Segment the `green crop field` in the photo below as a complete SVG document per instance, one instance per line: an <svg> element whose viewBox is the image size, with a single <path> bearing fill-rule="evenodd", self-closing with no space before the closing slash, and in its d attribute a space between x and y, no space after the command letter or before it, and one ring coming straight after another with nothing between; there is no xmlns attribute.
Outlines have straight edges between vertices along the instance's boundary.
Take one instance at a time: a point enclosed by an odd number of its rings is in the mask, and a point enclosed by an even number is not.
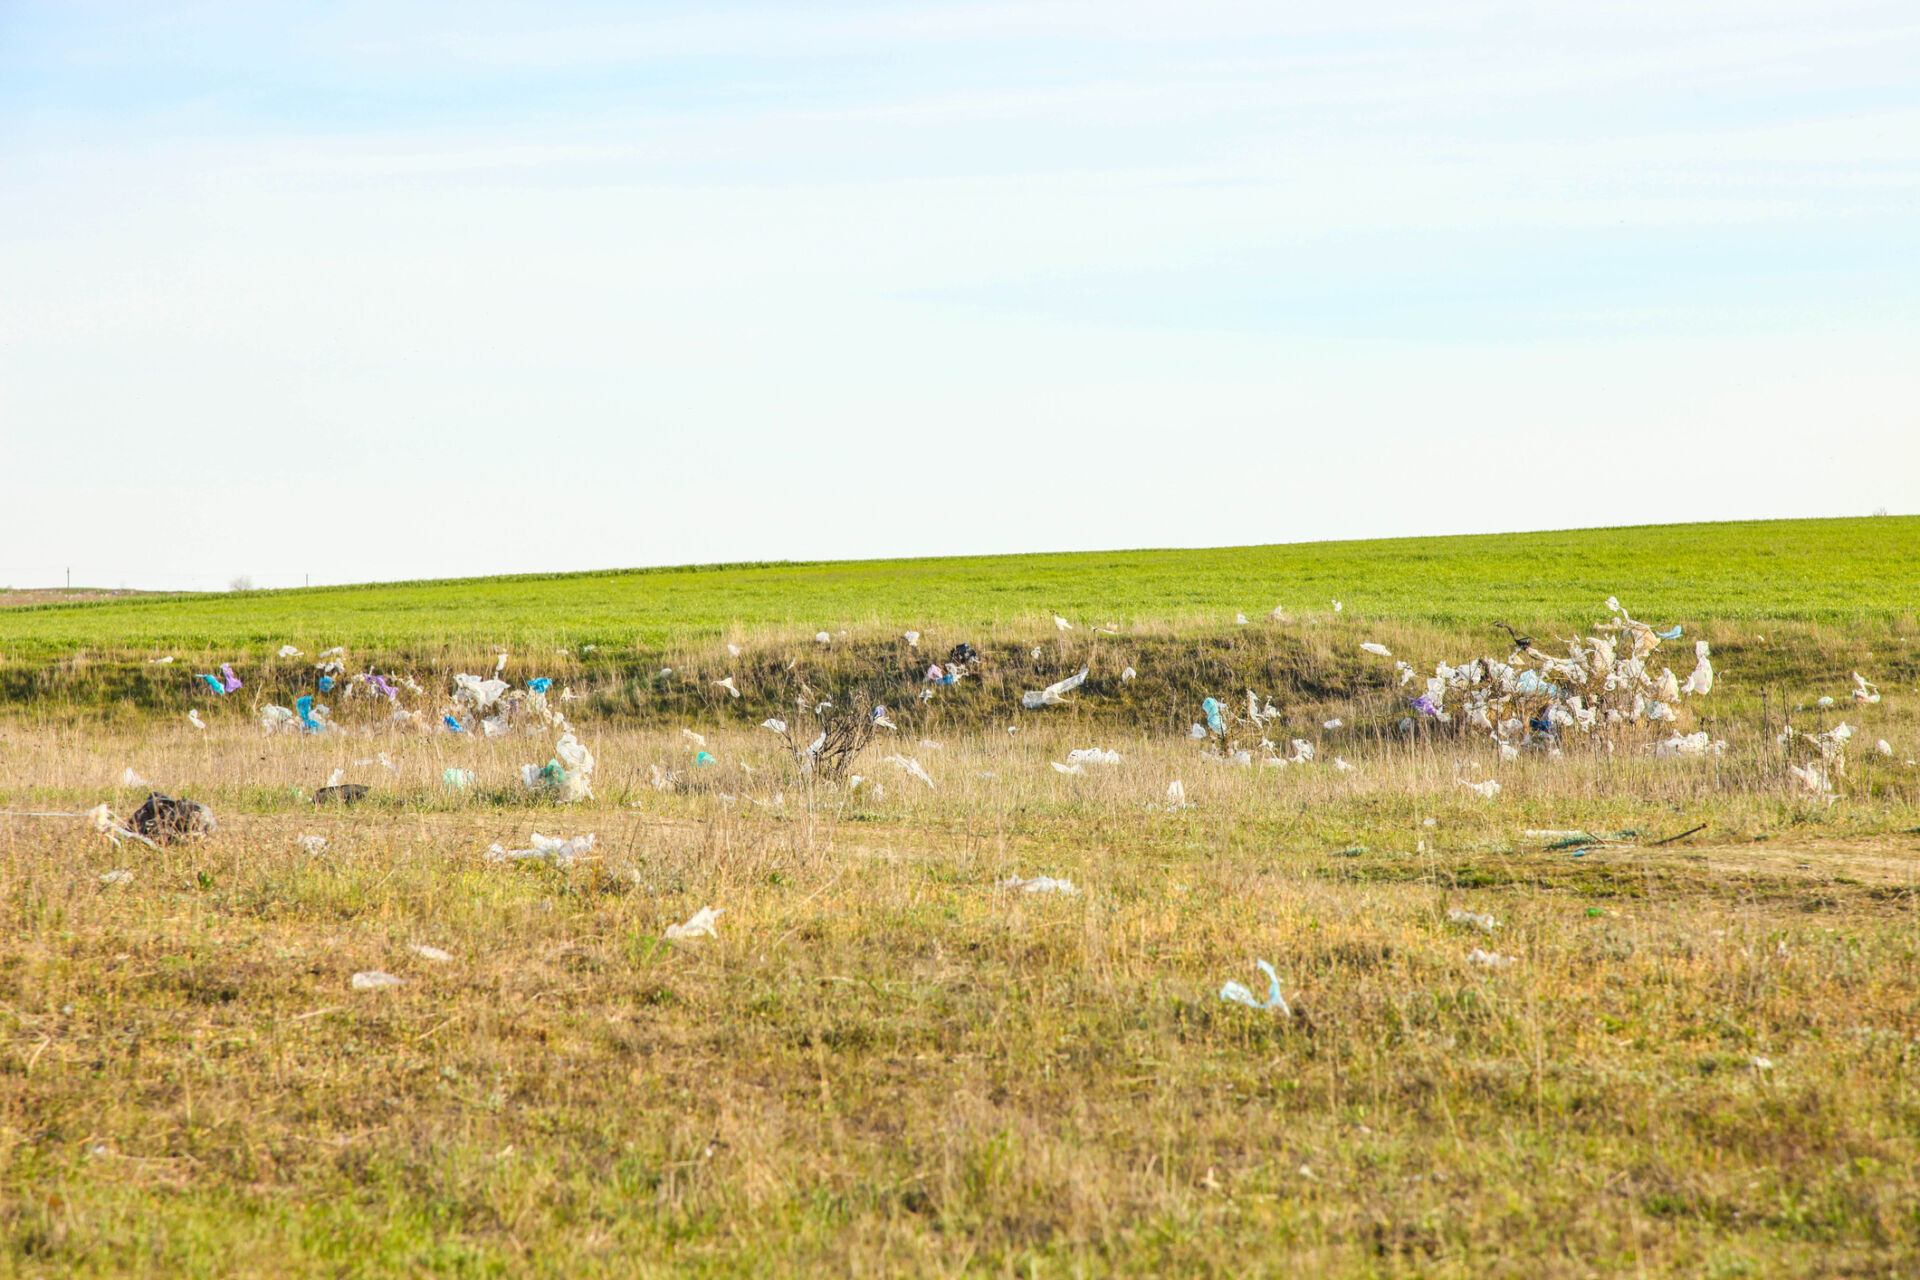
<svg viewBox="0 0 1920 1280"><path fill-rule="evenodd" d="M1326 613L1340 599L1349 616L1454 625L1506 620L1526 629L1588 621L1604 598L1616 593L1642 616L1688 622L1754 619L1894 622L1920 612L1920 516L1848 519L1652 526L1536 533L1219 548L822 563L763 564L437 581L236 594L162 596L0 610L0 655L32 661L82 650L129 654L157 650L254 652L290 641L308 648L342 643L369 652L448 647L594 644L657 647L746 628L994 627L1045 620L1054 611L1082 622L1230 622L1236 611L1257 618L1278 604L1303 614Z"/></svg>

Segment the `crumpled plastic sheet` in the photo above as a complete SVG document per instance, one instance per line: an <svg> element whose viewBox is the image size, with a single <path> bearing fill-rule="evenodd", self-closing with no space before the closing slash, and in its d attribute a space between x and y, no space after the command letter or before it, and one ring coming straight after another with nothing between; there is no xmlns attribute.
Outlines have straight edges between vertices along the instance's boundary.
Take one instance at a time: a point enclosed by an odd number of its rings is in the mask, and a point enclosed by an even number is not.
<svg viewBox="0 0 1920 1280"><path fill-rule="evenodd" d="M1015 876L996 882L996 887L1001 889L1016 890L1027 893L1055 893L1070 896L1078 894L1079 890L1070 880L1045 876L1038 876L1025 879Z"/></svg>
<svg viewBox="0 0 1920 1280"><path fill-rule="evenodd" d="M1095 748L1083 748L1070 751L1067 757L1068 763L1111 765L1118 765L1121 761L1121 756L1117 750Z"/></svg>
<svg viewBox="0 0 1920 1280"><path fill-rule="evenodd" d="M1712 740L1706 731L1698 731L1691 734L1682 735L1677 732L1668 739L1648 744L1646 751L1657 757L1696 757L1717 756L1723 754L1729 744L1724 740Z"/></svg>
<svg viewBox="0 0 1920 1280"><path fill-rule="evenodd" d="M916 759L899 754L894 754L883 758L881 762L893 764L912 777L924 783L931 790L937 790L936 784Z"/></svg>
<svg viewBox="0 0 1920 1280"><path fill-rule="evenodd" d="M1238 981L1228 980L1220 990L1220 999L1239 1003L1256 1010L1272 1012L1291 1018L1291 1009L1282 994L1280 981L1273 966L1265 960L1257 960L1256 965L1269 977L1269 990L1265 1001L1258 999L1250 989Z"/></svg>
<svg viewBox="0 0 1920 1280"><path fill-rule="evenodd" d="M513 862L537 862L564 868L572 866L580 856L592 850L597 838L594 833L572 838L555 838L536 833L530 836L531 849L509 850L497 843L490 846L486 854L487 861L496 863Z"/></svg>
<svg viewBox="0 0 1920 1280"><path fill-rule="evenodd" d="M1022 704L1025 709L1031 710L1046 706L1061 705L1064 701L1064 695L1078 689L1088 677L1088 668L1083 667L1079 672L1040 691L1023 693Z"/></svg>
<svg viewBox="0 0 1920 1280"><path fill-rule="evenodd" d="M353 990L379 990L392 988L403 984L403 980L391 974L376 970L355 972L351 977L350 984Z"/></svg>
<svg viewBox="0 0 1920 1280"><path fill-rule="evenodd" d="M489 709L509 688L506 682L497 678L483 678L469 674L461 673L454 676L456 690L453 696L455 701L464 703L478 711Z"/></svg>
<svg viewBox="0 0 1920 1280"><path fill-rule="evenodd" d="M1448 910L1448 920L1452 923L1466 925L1486 933L1492 933L1498 926L1498 922L1491 914L1470 912L1460 908L1453 908Z"/></svg>
<svg viewBox="0 0 1920 1280"><path fill-rule="evenodd" d="M1208 730L1214 734L1225 736L1225 726L1222 714L1221 704L1213 697L1208 697L1203 701L1201 708L1205 717Z"/></svg>
<svg viewBox="0 0 1920 1280"><path fill-rule="evenodd" d="M1365 642L1360 645L1361 650L1367 653L1384 658L1390 658L1394 655L1387 647L1375 642Z"/></svg>
<svg viewBox="0 0 1920 1280"><path fill-rule="evenodd" d="M668 940L686 940L704 936L717 937L715 926L718 916L726 910L702 907L683 924L670 924L663 933Z"/></svg>

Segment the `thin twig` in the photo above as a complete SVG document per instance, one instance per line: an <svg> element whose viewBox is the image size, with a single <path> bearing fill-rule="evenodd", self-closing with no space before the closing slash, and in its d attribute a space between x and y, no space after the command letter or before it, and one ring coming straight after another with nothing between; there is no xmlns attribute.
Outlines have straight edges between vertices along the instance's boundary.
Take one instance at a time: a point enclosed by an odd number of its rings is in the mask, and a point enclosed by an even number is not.
<svg viewBox="0 0 1920 1280"><path fill-rule="evenodd" d="M1649 843L1648 847L1657 847L1668 844L1698 833L1705 830L1708 824L1703 823L1689 830L1667 838Z"/></svg>

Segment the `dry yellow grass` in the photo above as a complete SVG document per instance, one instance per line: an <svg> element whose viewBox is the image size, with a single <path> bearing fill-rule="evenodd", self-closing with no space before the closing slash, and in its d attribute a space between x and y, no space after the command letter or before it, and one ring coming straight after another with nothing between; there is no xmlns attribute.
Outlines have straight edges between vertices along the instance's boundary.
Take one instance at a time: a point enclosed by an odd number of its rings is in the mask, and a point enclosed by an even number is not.
<svg viewBox="0 0 1920 1280"><path fill-rule="evenodd" d="M803 789L762 731L712 731L716 768L695 771L677 731L598 730L599 799L573 808L530 807L509 784L518 763L546 758L546 739L264 737L230 724L205 735L176 720L114 731L14 722L0 747L9 810L132 808L125 767L221 813L213 840L158 852L110 846L72 819L0 818L0 1271L9 1274L1416 1274L1474 1276L1912 1274L1920 1261L1920 845L1913 769L1858 755L1839 805L1793 798L1766 744L1745 738L1720 762L1583 755L1502 763L1481 747L1356 745L1357 771L1244 769L1198 760L1193 744L1027 716L1023 728L877 748L862 766L886 794ZM482 851L534 832L599 835L593 857L567 870L489 864ZM1276 963L1296 1016L1277 1019L1218 999L1227 978L1262 987L1256 957ZM336 767L377 789L368 806L319 812L302 799ZM1122 764L1067 778L1047 763L1088 744L1118 748ZM667 943L662 931L705 904L723 908L717 937ZM1029 895L994 887L1010 874L1071 877L1079 895ZM1578 856L1524 831L1573 828L1617 837ZM895 746L922 760L937 791L879 761ZM390 991L351 990L350 975L377 968L404 979ZM1455 906L1498 918L1491 936L1447 920ZM1506 790L1486 802L1454 781L1498 775ZM1888 704L1866 736L1913 736ZM653 789L651 763L685 771L682 790ZM476 770L472 792L444 788L445 767ZM1469 964L1476 946L1515 958L1504 970ZM1175 776L1194 807L1163 807ZM1704 820L1701 836L1653 846Z"/></svg>

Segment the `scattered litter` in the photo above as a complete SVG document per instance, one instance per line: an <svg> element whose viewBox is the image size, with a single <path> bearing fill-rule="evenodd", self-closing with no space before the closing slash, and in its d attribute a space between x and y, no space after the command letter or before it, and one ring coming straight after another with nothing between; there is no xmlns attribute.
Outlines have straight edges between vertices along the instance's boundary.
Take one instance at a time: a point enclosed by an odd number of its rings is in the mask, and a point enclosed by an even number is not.
<svg viewBox="0 0 1920 1280"><path fill-rule="evenodd" d="M1064 618L1058 615L1054 615L1053 622L1057 630L1062 631L1074 630L1073 624Z"/></svg>
<svg viewBox="0 0 1920 1280"><path fill-rule="evenodd" d="M442 779L443 786L457 790L463 790L472 786L475 780L474 771L451 767L443 770Z"/></svg>
<svg viewBox="0 0 1920 1280"><path fill-rule="evenodd" d="M1491 799L1497 796L1502 789L1501 785L1497 780L1491 779L1481 782L1472 782L1465 779L1455 779L1458 784L1474 792L1484 799Z"/></svg>
<svg viewBox="0 0 1920 1280"><path fill-rule="evenodd" d="M1078 894L1079 890L1070 880L1053 878L1048 876L1038 876L1028 879L1013 876L996 883L997 888L1023 891L1027 893L1057 893L1070 896Z"/></svg>
<svg viewBox="0 0 1920 1280"><path fill-rule="evenodd" d="M683 728L681 732L684 741L697 750L706 749L708 740L702 735L689 729Z"/></svg>
<svg viewBox="0 0 1920 1280"><path fill-rule="evenodd" d="M1333 611L1337 613L1343 611L1343 605L1341 601L1335 600L1332 603Z"/></svg>
<svg viewBox="0 0 1920 1280"><path fill-rule="evenodd" d="M787 731L787 723L777 718L771 718L761 723L761 727L770 730L781 735Z"/></svg>
<svg viewBox="0 0 1920 1280"><path fill-rule="evenodd" d="M726 647L730 656L736 658L740 656L742 652L741 648L737 645L728 642Z"/></svg>
<svg viewBox="0 0 1920 1280"><path fill-rule="evenodd" d="M1354 771L1358 768L1342 758L1336 755L1331 763L1337 772L1345 772Z"/></svg>
<svg viewBox="0 0 1920 1280"><path fill-rule="evenodd" d="M1243 613L1237 613L1235 619L1235 625L1250 625L1247 616Z"/></svg>
<svg viewBox="0 0 1920 1280"><path fill-rule="evenodd" d="M726 909L716 909L709 907L702 907L684 924L672 924L666 928L664 936L671 940L683 940L706 936L717 936L714 926L718 916Z"/></svg>
<svg viewBox="0 0 1920 1280"><path fill-rule="evenodd" d="M1343 720L1336 717L1323 722L1323 729L1331 731L1343 727Z"/></svg>
<svg viewBox="0 0 1920 1280"><path fill-rule="evenodd" d="M904 633L904 638L910 647L917 647L921 632L910 630Z"/></svg>
<svg viewBox="0 0 1920 1280"><path fill-rule="evenodd" d="M1183 782L1177 779L1169 783L1166 794L1167 803L1172 806L1185 806L1187 802Z"/></svg>
<svg viewBox="0 0 1920 1280"><path fill-rule="evenodd" d="M122 786L136 787L148 785L148 781L135 772L130 766L123 770L120 782Z"/></svg>
<svg viewBox="0 0 1920 1280"><path fill-rule="evenodd" d="M1390 658L1394 655L1387 647L1375 642L1364 642L1359 647L1366 653L1385 658Z"/></svg>
<svg viewBox="0 0 1920 1280"><path fill-rule="evenodd" d="M1878 685L1865 679L1858 671L1851 674L1856 686L1850 695L1854 701L1867 704L1877 704L1882 700Z"/></svg>
<svg viewBox="0 0 1920 1280"><path fill-rule="evenodd" d="M1750 1058L1750 1064L1754 1070L1758 1072L1771 1071L1774 1067L1772 1060L1764 1056L1756 1055Z"/></svg>
<svg viewBox="0 0 1920 1280"><path fill-rule="evenodd" d="M1830 696L1823 696L1817 699L1816 705L1821 708L1832 708L1835 704L1835 699Z"/></svg>
<svg viewBox="0 0 1920 1280"><path fill-rule="evenodd" d="M1876 751L1883 756L1890 757L1894 754L1893 750L1889 742L1884 739L1879 739L1876 744Z"/></svg>
<svg viewBox="0 0 1920 1280"><path fill-rule="evenodd" d="M201 719L197 709L190 709L187 713L187 718L192 725L198 729L204 730L208 727L205 722Z"/></svg>
<svg viewBox="0 0 1920 1280"><path fill-rule="evenodd" d="M310 854L320 854L329 846L327 838L313 834L303 834L297 837L296 842L303 850Z"/></svg>
<svg viewBox="0 0 1920 1280"><path fill-rule="evenodd" d="M1120 678L1122 682L1129 682L1137 678L1137 672L1132 666L1128 666L1123 671Z"/></svg>
<svg viewBox="0 0 1920 1280"><path fill-rule="evenodd" d="M163 843L214 834L218 824L211 810L199 802L172 798L157 792L149 794L129 820L128 826L134 834Z"/></svg>
<svg viewBox="0 0 1920 1280"><path fill-rule="evenodd" d="M426 944L409 944L409 950L417 956L434 963L447 963L453 960L453 955L445 950Z"/></svg>
<svg viewBox="0 0 1920 1280"><path fill-rule="evenodd" d="M814 638L815 642L821 645L830 645L832 640L831 634L826 631L820 631L815 634Z"/></svg>
<svg viewBox="0 0 1920 1280"><path fill-rule="evenodd" d="M1064 700L1063 696L1079 688L1086 680L1089 668L1083 667L1078 673L1054 684L1041 691L1024 693L1022 699L1023 708L1031 710L1042 707L1062 704Z"/></svg>
<svg viewBox="0 0 1920 1280"><path fill-rule="evenodd" d="M1257 1010L1276 1012L1285 1017L1291 1017L1291 1008L1282 996L1280 982L1273 966L1264 960L1257 960L1256 965L1268 976L1270 984L1267 999L1260 1001L1249 988L1237 981L1230 980L1223 985L1220 992L1220 999L1237 1002Z"/></svg>
<svg viewBox="0 0 1920 1280"><path fill-rule="evenodd" d="M1448 911L1448 919L1451 923L1467 925L1482 932L1491 933L1498 927L1498 922L1491 914L1470 912L1460 908L1453 908Z"/></svg>
<svg viewBox="0 0 1920 1280"><path fill-rule="evenodd" d="M101 874L98 878L101 883L111 885L117 885L129 883L134 879L134 873L129 869L118 869Z"/></svg>
<svg viewBox="0 0 1920 1280"><path fill-rule="evenodd" d="M1468 963L1494 969L1503 969L1515 964L1515 958L1501 955L1476 948L1467 957Z"/></svg>
<svg viewBox="0 0 1920 1280"><path fill-rule="evenodd" d="M551 677L535 677L526 682L527 688L534 693L544 694L551 688L553 681Z"/></svg>
<svg viewBox="0 0 1920 1280"><path fill-rule="evenodd" d="M350 986L355 990L378 990L396 987L403 984L403 980L393 975L380 971L375 970L357 972L352 975Z"/></svg>
<svg viewBox="0 0 1920 1280"><path fill-rule="evenodd" d="M163 665L172 664L176 659L172 654L159 657L146 659L147 664L152 665Z"/></svg>
<svg viewBox="0 0 1920 1280"><path fill-rule="evenodd" d="M283 644L276 652L276 656L283 659L304 656L302 651L291 644Z"/></svg>
<svg viewBox="0 0 1920 1280"><path fill-rule="evenodd" d="M734 677L729 677L711 682L716 686L726 689L732 698L736 699L741 696L734 683Z"/></svg>
<svg viewBox="0 0 1920 1280"><path fill-rule="evenodd" d="M1203 740L1208 736L1205 726L1197 723L1190 725L1189 738L1196 740Z"/></svg>

